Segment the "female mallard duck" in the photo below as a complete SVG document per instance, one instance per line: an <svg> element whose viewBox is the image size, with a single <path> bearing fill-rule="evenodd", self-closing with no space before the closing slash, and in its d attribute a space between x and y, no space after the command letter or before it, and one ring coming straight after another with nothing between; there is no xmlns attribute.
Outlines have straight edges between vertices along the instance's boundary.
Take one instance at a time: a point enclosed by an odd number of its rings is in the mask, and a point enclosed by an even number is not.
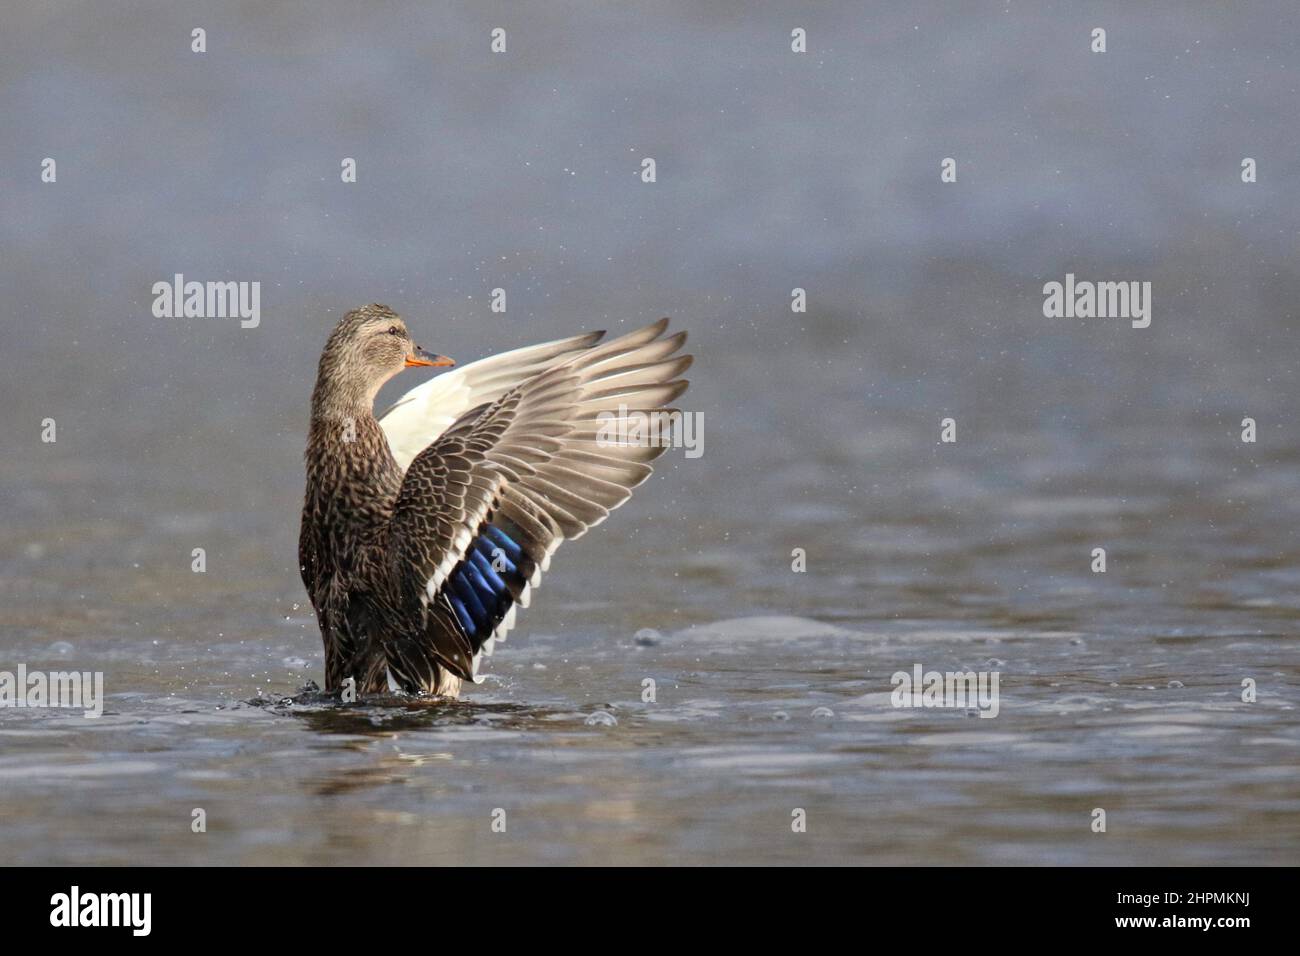
<svg viewBox="0 0 1300 956"><path fill-rule="evenodd" d="M326 341L313 394L306 460L307 479L299 547L300 570L323 635L327 691L338 690L350 676L361 693L397 691L458 696L462 680L476 680L480 657L505 637L561 542L579 537L630 497L631 490L648 478L664 444L628 440L618 424L627 417L676 412L664 406L685 391L691 355L677 355L686 333L664 336L668 319L604 343L600 331L512 351L468 365L410 390L377 421L371 409L379 388L406 366L452 366L454 362L415 347L401 318L384 305L371 305L346 314Z"/></svg>

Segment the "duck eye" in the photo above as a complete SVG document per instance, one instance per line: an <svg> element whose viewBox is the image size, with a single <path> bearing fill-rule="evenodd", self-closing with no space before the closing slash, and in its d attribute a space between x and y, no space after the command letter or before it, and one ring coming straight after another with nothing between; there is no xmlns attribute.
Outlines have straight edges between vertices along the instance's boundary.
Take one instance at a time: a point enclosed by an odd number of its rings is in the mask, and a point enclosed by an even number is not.
<svg viewBox="0 0 1300 956"><path fill-rule="evenodd" d="M388 329L388 333L392 335L401 335L401 332L398 327L394 326Z"/></svg>

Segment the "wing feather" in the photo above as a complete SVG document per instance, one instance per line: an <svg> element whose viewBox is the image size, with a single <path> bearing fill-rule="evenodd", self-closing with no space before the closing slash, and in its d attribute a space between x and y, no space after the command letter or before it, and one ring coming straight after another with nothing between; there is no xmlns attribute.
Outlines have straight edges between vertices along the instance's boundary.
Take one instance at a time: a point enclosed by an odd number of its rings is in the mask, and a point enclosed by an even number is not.
<svg viewBox="0 0 1300 956"><path fill-rule="evenodd" d="M388 439L391 450L400 467L406 470L414 458L467 413L478 407L491 405L512 388L570 355L590 348L604 336L602 330L505 352L474 362L427 381L407 392L379 416L379 422Z"/></svg>
<svg viewBox="0 0 1300 956"><path fill-rule="evenodd" d="M639 416L679 414L666 406L689 385L679 377L691 364L691 356L673 354L685 344L685 332L665 337L667 319L603 343L596 333L520 350L463 368L464 380L439 392L436 379L410 392L381 421L395 448L409 449L431 432L412 427L412 414L431 412L431 402L454 395L462 411L410 459L390 527L396 577L405 583L406 612L424 622L418 633L391 652L404 663L399 673L423 672L420 652L465 679L477 679L478 660L505 638L562 541L577 538L609 516L652 472L650 463L666 449L663 443L609 441L607 427Z"/></svg>

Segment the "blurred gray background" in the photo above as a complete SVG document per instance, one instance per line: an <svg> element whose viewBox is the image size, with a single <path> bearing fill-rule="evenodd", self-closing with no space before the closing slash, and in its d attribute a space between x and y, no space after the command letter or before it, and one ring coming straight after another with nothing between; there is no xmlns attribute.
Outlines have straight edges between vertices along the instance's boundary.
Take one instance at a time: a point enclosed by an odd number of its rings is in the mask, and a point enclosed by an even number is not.
<svg viewBox="0 0 1300 956"><path fill-rule="evenodd" d="M152 721L179 694L198 710L319 679L319 644L297 578L295 550L307 405L320 346L344 310L376 300L402 312L420 344L463 361L588 328L627 329L666 314L691 331L697 362L683 407L704 414L704 457L674 462L605 527L565 551L525 627L498 658L502 700L553 700L572 711L636 695L640 669L622 673L636 628L679 629L758 613L834 623L866 639L814 653L815 642L766 642L718 672L695 646L677 664L723 712L701 745L727 747L740 704L806 715L818 693L859 701L898 667L982 662L972 643L1022 642L1048 659L995 657L1024 679L1025 707L1045 719L1077 685L1193 685L1174 722L1246 762L1228 774L1174 732L1170 748L1104 753L1113 726L1024 725L1020 743L1064 745L1066 769L1026 757L1013 792L1082 776L1080 807L1109 785L1154 815L1118 856L1068 846L1062 823L1031 798L1023 820L985 819L963 845L976 862L999 840L1010 860L1243 862L1295 845L1300 826L1294 782L1272 760L1295 757L1297 440L1300 9L1293 3L628 3L9 3L0 15L0 375L1 627L12 653L106 668L119 712ZM101 770L121 809L122 848L158 807L145 792L258 771L213 767L250 732L237 722L137 765L149 742L114 741L130 771ZM1070 272L1082 279L1151 281L1155 306L1149 330L1118 319L1044 319L1041 286ZM151 285L180 271L187 279L261 281L261 327L245 330L233 319L154 319ZM862 793L861 728L821 743L826 764L756 764L799 769L824 792ZM1242 675L1269 675L1284 690L1268 729L1200 712L1209 698L1230 701ZM609 672L569 687L552 656L524 656L525 632L574 635ZM324 813L287 783L281 828L224 858L259 861L267 846L300 845ZM979 770L1014 763L1015 744L995 737L971 757L969 821L1010 803ZM50 737L0 755L0 774L48 792L67 776L47 760ZM0 809L33 840L85 809L70 795L40 810ZM722 829L686 830L672 813L654 828L721 855L759 849ZM62 758L81 768L104 764L106 741L78 725ZM1192 786L1204 795L1194 836L1161 798ZM922 816L915 859L955 852L934 816ZM732 804L749 766L738 757L703 800ZM536 859L606 859L572 833ZM1253 809L1210 783L1258 772ZM878 847L838 841L818 850L858 861L882 858ZM615 858L680 859L681 846L641 843ZM802 752L805 727L743 753ZM1127 759L1155 769L1168 756L1170 775L1113 780ZM869 795L906 813L920 783ZM658 807L674 801L671 738L665 747ZM492 766L507 786L528 737ZM871 745L895 768L903 742L888 736ZM1111 553L1105 579L1087 570L1093 546ZM760 786L751 811L785 827ZM941 417L958 420L958 444L937 445ZM809 551L809 574L789 572L793 547ZM508 53L489 53L491 28L508 30ZM808 314L790 313L791 288L808 290ZM1258 444L1239 441L1242 417L1258 420ZM209 573L190 573L194 546L207 548ZM791 28L807 29L808 53L790 52ZM358 183L340 182L341 158L357 159ZM1258 183L1240 182L1242 157L1258 161ZM958 160L958 182L940 183L942 158ZM191 28L207 29L207 53L190 52ZM1108 53L1089 51L1092 28L1106 28ZM658 183L639 180L644 156L657 160ZM57 159L57 184L39 180L45 156ZM488 309L496 286L509 294L504 316ZM57 420L57 444L39 442L45 417ZM766 678L800 699L773 704ZM1130 703L1086 698L1099 713ZM622 766L634 791L647 769ZM591 796L554 793L559 809ZM420 381L408 372L383 397Z"/></svg>

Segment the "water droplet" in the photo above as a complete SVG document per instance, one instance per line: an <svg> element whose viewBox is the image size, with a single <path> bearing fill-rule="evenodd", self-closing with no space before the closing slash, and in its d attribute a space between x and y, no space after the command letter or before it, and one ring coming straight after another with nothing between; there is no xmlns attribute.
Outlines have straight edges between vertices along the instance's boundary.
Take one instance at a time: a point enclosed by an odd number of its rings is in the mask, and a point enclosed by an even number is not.
<svg viewBox="0 0 1300 956"><path fill-rule="evenodd" d="M831 719L835 716L833 710L824 706L820 706L812 710L811 717L815 719Z"/></svg>
<svg viewBox="0 0 1300 956"><path fill-rule="evenodd" d="M74 647L71 643L64 641L57 641L49 645L48 652L61 657L66 657L74 651Z"/></svg>
<svg viewBox="0 0 1300 956"><path fill-rule="evenodd" d="M649 628L642 628L635 633L634 638L637 646L647 647L659 644L662 639L662 635L657 630Z"/></svg>
<svg viewBox="0 0 1300 956"><path fill-rule="evenodd" d="M613 715L605 711L595 711L586 718L584 723L589 726L617 726L617 720Z"/></svg>
<svg viewBox="0 0 1300 956"><path fill-rule="evenodd" d="M772 713L772 719L779 721L784 721L789 720L789 715L787 712L778 710Z"/></svg>
<svg viewBox="0 0 1300 956"><path fill-rule="evenodd" d="M1185 687L1183 682L1176 680L1172 680L1167 683L1168 688L1173 689L1180 689Z"/></svg>

